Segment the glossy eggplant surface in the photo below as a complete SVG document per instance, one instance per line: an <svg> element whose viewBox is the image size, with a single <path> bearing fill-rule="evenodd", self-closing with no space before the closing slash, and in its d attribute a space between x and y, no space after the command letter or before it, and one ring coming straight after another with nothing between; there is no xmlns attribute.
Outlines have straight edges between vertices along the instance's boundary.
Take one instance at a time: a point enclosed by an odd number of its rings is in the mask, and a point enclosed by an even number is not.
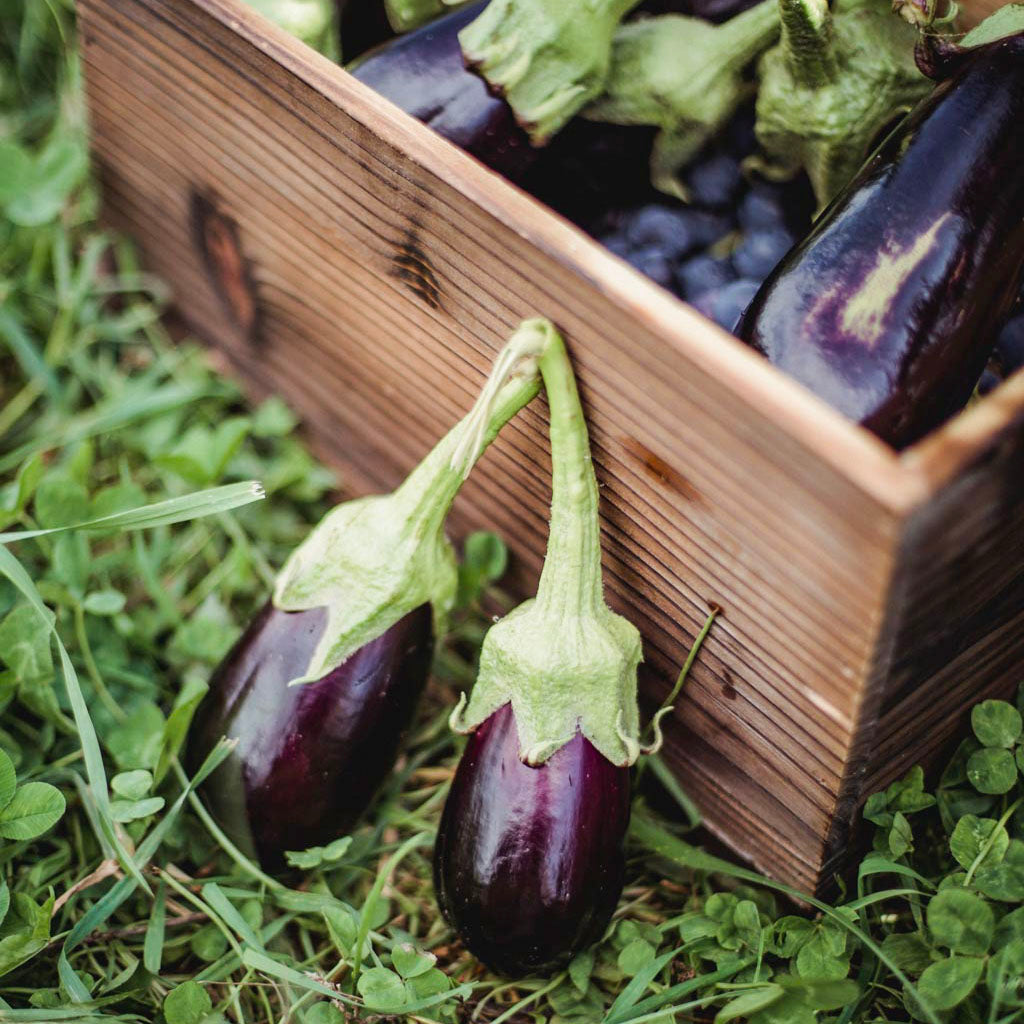
<svg viewBox="0 0 1024 1024"><path fill-rule="evenodd" d="M819 218L809 234L780 263L756 295L739 328L739 336L824 399L898 448L913 442L964 406L977 384L1022 281L1024 265L1024 36L1018 34L948 62L944 78L887 138L854 179Z"/></svg>
<svg viewBox="0 0 1024 1024"><path fill-rule="evenodd" d="M429 673L433 649L432 614L428 603L418 607L323 678L310 684L287 686L305 670L327 620L324 608L285 613L268 602L220 665L196 716L189 747L190 766L195 769L222 735L239 740L236 749L203 787L203 795L230 836L271 868L282 866L284 850L300 850L334 840L351 829L392 767L402 735L408 727Z"/></svg>
<svg viewBox="0 0 1024 1024"><path fill-rule="evenodd" d="M439 828L434 861L435 886L441 910L475 956L493 970L513 976L553 970L602 936L621 894L624 871L623 844L630 812L630 768L613 765L579 733L538 768L530 767L519 760L517 728L511 705L505 705L482 723L470 737L454 779Z"/></svg>
<svg viewBox="0 0 1024 1024"><path fill-rule="evenodd" d="M466 68L457 34L484 9L487 0L459 9L420 28L382 44L348 67L350 72L367 85L493 169L513 180L519 180L538 156L504 99L491 95L483 78Z"/></svg>

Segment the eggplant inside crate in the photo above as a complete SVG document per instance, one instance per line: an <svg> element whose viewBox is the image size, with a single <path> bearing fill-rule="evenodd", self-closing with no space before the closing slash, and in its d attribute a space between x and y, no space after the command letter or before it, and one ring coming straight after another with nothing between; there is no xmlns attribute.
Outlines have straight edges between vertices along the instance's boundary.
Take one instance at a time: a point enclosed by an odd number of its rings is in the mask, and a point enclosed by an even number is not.
<svg viewBox="0 0 1024 1024"><path fill-rule="evenodd" d="M409 470L424 447L466 408L511 327L528 316L546 315L564 332L578 372L601 486L606 576L611 604L643 629L643 685L649 710L664 698L712 604L722 610L666 729L665 757L715 833L764 872L810 891L827 885L851 848L858 810L866 796L939 753L974 702L1013 691L1024 649L1024 374L1012 376L959 415L900 453L851 423L757 354L566 220L492 172L236 0L81 0L82 40L93 146L108 223L135 236L150 268L170 281L189 326L224 352L256 392L280 392L304 417L321 452L338 464L353 494L390 490ZM530 593L543 556L549 500L543 406L521 414L485 458L455 506L455 530L494 529L515 554L514 588Z"/></svg>

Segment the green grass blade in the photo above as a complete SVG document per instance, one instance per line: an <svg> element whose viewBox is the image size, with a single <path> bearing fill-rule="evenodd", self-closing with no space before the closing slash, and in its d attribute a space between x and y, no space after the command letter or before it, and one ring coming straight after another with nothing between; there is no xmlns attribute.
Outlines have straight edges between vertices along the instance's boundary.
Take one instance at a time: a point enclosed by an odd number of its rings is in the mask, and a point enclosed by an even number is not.
<svg viewBox="0 0 1024 1024"><path fill-rule="evenodd" d="M265 498L265 493L259 481L247 481L219 486L71 525L42 529L0 533L0 544L73 531L110 530L131 531L175 524L228 511Z"/></svg>

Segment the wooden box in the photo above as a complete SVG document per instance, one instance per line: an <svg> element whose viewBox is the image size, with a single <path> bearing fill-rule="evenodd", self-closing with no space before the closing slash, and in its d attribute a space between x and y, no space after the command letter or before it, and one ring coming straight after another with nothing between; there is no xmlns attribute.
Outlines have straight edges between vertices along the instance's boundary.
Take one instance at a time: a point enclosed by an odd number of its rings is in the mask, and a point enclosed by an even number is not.
<svg viewBox="0 0 1024 1024"><path fill-rule="evenodd" d="M987 694L1007 694L1018 681L1024 638L1024 373L915 447L897 455L568 224L235 0L80 0L94 154L110 223L138 238L149 267L173 284L180 312L260 390L280 392L303 414L321 451L337 462L354 492L390 489L470 403L495 352L520 318L542 313L560 325L569 341L589 414L603 498L606 578L613 603L641 626L646 640L645 692L656 701L674 677L712 601L723 609L670 725L667 756L714 832L765 872L810 890L840 865L858 806L867 795L934 753L962 723L964 709ZM522 414L483 462L457 504L454 529L495 528L518 556L517 588L530 589L545 548L548 498L545 409L540 401Z"/></svg>

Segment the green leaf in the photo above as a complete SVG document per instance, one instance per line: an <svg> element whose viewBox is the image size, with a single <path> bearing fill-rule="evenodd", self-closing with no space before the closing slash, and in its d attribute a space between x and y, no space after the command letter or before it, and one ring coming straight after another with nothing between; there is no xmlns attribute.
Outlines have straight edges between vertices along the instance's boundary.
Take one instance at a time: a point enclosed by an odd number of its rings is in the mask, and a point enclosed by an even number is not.
<svg viewBox="0 0 1024 1024"><path fill-rule="evenodd" d="M53 895L41 906L26 894L17 892L11 895L10 907L0 927L0 976L10 972L33 957L48 945L50 935L50 923L54 902Z"/></svg>
<svg viewBox="0 0 1024 1024"><path fill-rule="evenodd" d="M936 1010L949 1010L963 1002L974 990L980 979L986 962L981 958L962 956L955 956L932 963L923 973L918 983L918 992Z"/></svg>
<svg viewBox="0 0 1024 1024"><path fill-rule="evenodd" d="M619 968L626 976L630 977L634 975L655 958L657 951L655 947L644 939L635 939L628 943L620 952L617 960Z"/></svg>
<svg viewBox="0 0 1024 1024"><path fill-rule="evenodd" d="M893 821L888 833L888 844L891 855L897 859L907 854L913 850L913 833L909 822L902 812L894 812Z"/></svg>
<svg viewBox="0 0 1024 1024"><path fill-rule="evenodd" d="M892 933L886 936L882 943L882 947L886 954L896 965L909 974L920 975L932 961L931 948L920 933L913 933Z"/></svg>
<svg viewBox="0 0 1024 1024"><path fill-rule="evenodd" d="M0 810L6 808L15 794L16 784L16 775L14 765L9 756L4 751L0 749Z"/></svg>
<svg viewBox="0 0 1024 1024"><path fill-rule="evenodd" d="M993 944L998 949L1017 939L1024 939L1024 906L1009 912L999 920L995 930Z"/></svg>
<svg viewBox="0 0 1024 1024"><path fill-rule="evenodd" d="M758 1011L749 1016L747 1024L818 1024L817 1012L807 1005L799 995L794 993L786 993L781 999Z"/></svg>
<svg viewBox="0 0 1024 1024"><path fill-rule="evenodd" d="M42 528L55 528L64 527L88 519L90 506L89 496L84 486L78 482L63 475L52 474L45 477L36 490L34 501L35 518Z"/></svg>
<svg viewBox="0 0 1024 1024"><path fill-rule="evenodd" d="M15 674L19 681L45 679L53 675L53 658L48 631L40 629L39 617L30 604L18 604L0 623L0 657ZM53 621L54 615L47 610L49 621Z"/></svg>
<svg viewBox="0 0 1024 1024"><path fill-rule="evenodd" d="M100 591L95 591L86 595L83 604L84 610L93 615L110 617L117 614L124 609L126 601L125 595L117 590L109 589Z"/></svg>
<svg viewBox="0 0 1024 1024"><path fill-rule="evenodd" d="M139 800L114 800L111 804L111 815L114 821L121 823L125 823L146 818L162 810L165 804L164 798L158 796Z"/></svg>
<svg viewBox="0 0 1024 1024"><path fill-rule="evenodd" d="M363 997L366 1007L372 1010L391 1011L399 1009L407 1002L405 985L402 980L395 972L383 967L374 967L366 970L360 975L357 985L358 992Z"/></svg>
<svg viewBox="0 0 1024 1024"><path fill-rule="evenodd" d="M211 963L219 959L228 949L228 940L216 925L210 924L196 930L191 936L189 944L191 951L200 959L206 962Z"/></svg>
<svg viewBox="0 0 1024 1024"><path fill-rule="evenodd" d="M932 936L936 943L949 949L954 953L982 955L988 951L994 934L995 918L992 910L984 900L966 890L948 889L939 893L930 900L927 909L927 923Z"/></svg>
<svg viewBox="0 0 1024 1024"><path fill-rule="evenodd" d="M774 983L758 988L752 989L740 995L725 1005L716 1015L714 1019L714 1024L726 1024L733 1021L747 1018L752 1014L781 1000L786 994L784 989Z"/></svg>
<svg viewBox="0 0 1024 1024"><path fill-rule="evenodd" d="M587 991L595 964L595 954L593 948L582 951L575 956L568 966L568 972L571 982L581 994Z"/></svg>
<svg viewBox="0 0 1024 1024"><path fill-rule="evenodd" d="M212 1000L206 990L195 981L186 981L170 991L164 1000L163 1009L167 1024L199 1024L212 1012Z"/></svg>
<svg viewBox="0 0 1024 1024"><path fill-rule="evenodd" d="M6 214L11 221L25 227L36 227L52 221L60 212L74 188L81 182L87 168L87 162L83 145L77 138L55 131L52 138L33 161L31 175L27 183L6 202Z"/></svg>
<svg viewBox="0 0 1024 1024"><path fill-rule="evenodd" d="M849 958L842 956L845 941L838 946L833 934L826 930L819 928L811 938L800 948L795 961L796 970L800 977L809 980L831 981L845 978L849 972ZM845 936L840 935L841 939L845 940Z"/></svg>
<svg viewBox="0 0 1024 1024"><path fill-rule="evenodd" d="M10 891L5 880L0 877L0 925L2 925L10 907L11 899Z"/></svg>
<svg viewBox="0 0 1024 1024"><path fill-rule="evenodd" d="M33 172L33 160L31 154L16 142L0 140L0 204L4 205L30 189Z"/></svg>
<svg viewBox="0 0 1024 1024"><path fill-rule="evenodd" d="M1024 940L1015 939L997 948L989 959L986 974L986 983L994 999L1000 1001L1016 997L1024 983Z"/></svg>
<svg viewBox="0 0 1024 1024"><path fill-rule="evenodd" d="M346 1018L342 1011L327 1001L315 1004L306 1011L303 1018L303 1024L346 1024Z"/></svg>
<svg viewBox="0 0 1024 1024"><path fill-rule="evenodd" d="M436 968L433 968L406 981L407 999L411 1002L417 1002L421 1003L425 1000L449 991L453 984L442 970Z"/></svg>
<svg viewBox="0 0 1024 1024"><path fill-rule="evenodd" d="M150 770L155 769L161 750L165 723L161 710L151 701L142 701L124 720L111 729L107 736L106 746L121 770L143 769Z"/></svg>
<svg viewBox="0 0 1024 1024"><path fill-rule="evenodd" d="M0 836L14 840L28 840L43 834L59 820L65 810L65 798L59 790L49 784L41 782L29 782L17 789L13 798L0 813Z"/></svg>
<svg viewBox="0 0 1024 1024"><path fill-rule="evenodd" d="M297 417L280 397L274 395L262 402L254 411L251 422L252 434L257 437L265 438L272 437L282 437L292 432L298 424Z"/></svg>
<svg viewBox="0 0 1024 1024"><path fill-rule="evenodd" d="M351 836L344 836L323 847L312 847L304 851L286 851L286 860L291 866L304 870L309 870L325 865L334 864L342 859L352 842Z"/></svg>
<svg viewBox="0 0 1024 1024"><path fill-rule="evenodd" d="M966 869L971 869L985 845L989 847L981 866L987 866L1001 861L1009 845L1009 837L1005 828L993 819L979 818L972 814L966 814L958 821L950 839L950 850L957 862ZM989 840L995 834L989 846Z"/></svg>
<svg viewBox="0 0 1024 1024"><path fill-rule="evenodd" d="M128 800L139 800L144 798L151 790L153 783L153 777L150 771L140 769L119 773L111 779L111 789L119 796Z"/></svg>
<svg viewBox="0 0 1024 1024"><path fill-rule="evenodd" d="M436 955L418 950L410 943L394 946L391 953L393 967L403 979L409 980L430 971L436 963Z"/></svg>
<svg viewBox="0 0 1024 1024"><path fill-rule="evenodd" d="M986 700L974 706L971 713L971 726L977 738L985 747L1012 748L1020 737L1024 726L1020 712L1012 705L1007 702L999 700Z"/></svg>
<svg viewBox="0 0 1024 1024"><path fill-rule="evenodd" d="M1013 754L1007 749L987 747L971 755L968 762L967 771L969 781L979 792L991 795L998 795L1006 793L1016 784L1018 773Z"/></svg>
<svg viewBox="0 0 1024 1024"><path fill-rule="evenodd" d="M457 607L467 607L479 598L483 590L490 584L500 579L506 571L508 560L507 548L501 538L490 532L476 532L468 536L465 542L462 560L458 568Z"/></svg>
<svg viewBox="0 0 1024 1024"><path fill-rule="evenodd" d="M1004 857L999 863L987 863L976 872L974 882L980 891L990 898L1006 902L1024 902L1024 843L1020 840L1014 839L1009 841Z"/></svg>

